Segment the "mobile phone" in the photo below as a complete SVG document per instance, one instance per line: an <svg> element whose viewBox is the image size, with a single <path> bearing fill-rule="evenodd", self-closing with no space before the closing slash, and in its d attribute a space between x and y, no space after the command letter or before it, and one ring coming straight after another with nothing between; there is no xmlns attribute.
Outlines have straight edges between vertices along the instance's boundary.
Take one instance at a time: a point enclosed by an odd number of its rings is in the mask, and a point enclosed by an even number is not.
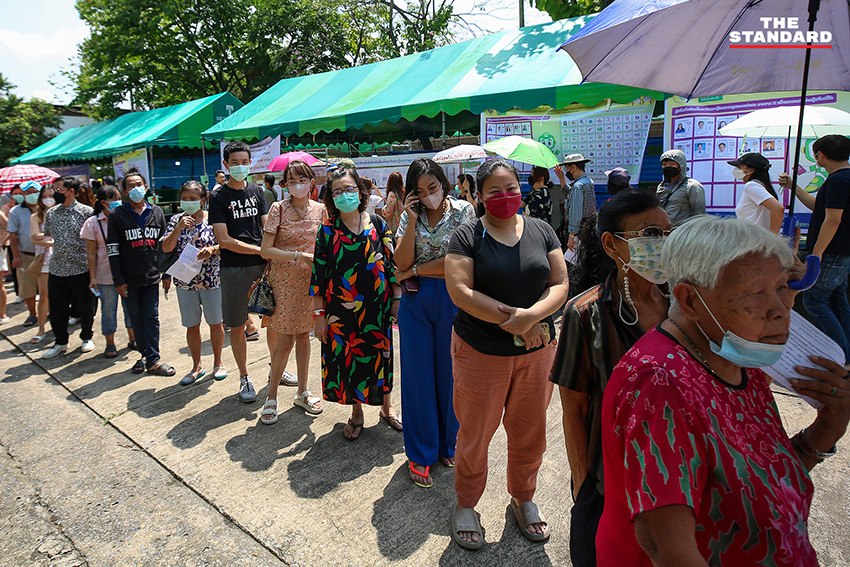
<svg viewBox="0 0 850 567"><path fill-rule="evenodd" d="M90 290L92 293L96 298L100 298L102 294L101 293L100 291L96 289L90 288Z"/></svg>

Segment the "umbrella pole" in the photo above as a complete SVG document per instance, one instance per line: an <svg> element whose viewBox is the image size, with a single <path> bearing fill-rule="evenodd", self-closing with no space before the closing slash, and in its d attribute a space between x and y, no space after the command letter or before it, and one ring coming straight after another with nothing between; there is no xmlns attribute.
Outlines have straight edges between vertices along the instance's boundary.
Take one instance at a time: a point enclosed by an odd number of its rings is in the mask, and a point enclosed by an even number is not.
<svg viewBox="0 0 850 567"><path fill-rule="evenodd" d="M801 88L801 95L800 110L797 133L796 146L792 176L792 182L789 209L789 216L793 218L794 212L795 200L795 194L798 178L798 172L802 142L802 136L804 117L804 111L807 93L807 86L810 67L812 42L810 40L807 45L804 62L803 78ZM813 31L820 5L820 0L809 0L808 12L809 32Z"/></svg>
<svg viewBox="0 0 850 567"><path fill-rule="evenodd" d="M444 111L441 111L442 127L442 149L446 149L446 116Z"/></svg>
<svg viewBox="0 0 850 567"><path fill-rule="evenodd" d="M203 137L201 137L201 141L202 157L204 177L207 179L207 185L209 185L209 182L207 172L207 167L205 153L205 141Z"/></svg>

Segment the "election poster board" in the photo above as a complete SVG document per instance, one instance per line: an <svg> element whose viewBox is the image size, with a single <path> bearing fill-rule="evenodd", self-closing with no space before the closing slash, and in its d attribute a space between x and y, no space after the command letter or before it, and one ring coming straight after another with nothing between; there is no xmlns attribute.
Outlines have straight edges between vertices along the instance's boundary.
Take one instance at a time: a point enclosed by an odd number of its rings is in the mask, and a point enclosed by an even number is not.
<svg viewBox="0 0 850 567"><path fill-rule="evenodd" d="M736 204L742 195L744 184L733 179L732 166L726 163L747 152L759 152L771 162L770 175L775 191L780 192L777 181L780 174L793 168L793 153L796 146L795 125L786 137L761 139L742 137L724 137L718 131L734 120L756 110L781 106L799 106L799 96L789 92L767 93L706 97L688 101L679 97L672 97L665 102L664 149L680 149L684 152L689 165L688 175L701 183L706 190L706 209L710 214L733 215ZM811 146L815 139L804 139L801 149L798 184L809 192L816 192L826 177L826 171L816 166ZM807 105L826 105L850 112L850 93L837 91L817 91L807 95ZM810 211L798 203L795 207L795 215L805 231L810 218ZM785 207L790 203L790 191L784 190L781 196Z"/></svg>
<svg viewBox="0 0 850 567"><path fill-rule="evenodd" d="M281 154L281 135L274 137L268 137L254 144L249 145L251 153L250 173L252 174L269 172L270 161ZM220 153L223 164L224 162L224 149L228 142L223 140L220 144Z"/></svg>
<svg viewBox="0 0 850 567"><path fill-rule="evenodd" d="M368 178L374 181L377 187L381 188L382 192L386 188L389 175L396 170L406 179L407 171L411 163L416 159L422 157L433 158L436 152L428 152L426 153L419 153L353 158L359 176ZM442 164L442 169L446 174L453 187L460 172L460 164Z"/></svg>
<svg viewBox="0 0 850 567"><path fill-rule="evenodd" d="M572 153L580 153L593 161L587 165L586 172L596 184L607 184L607 172L616 167L622 167L629 171L635 184L639 178L643 157L648 136L654 103L653 99L643 98L629 104L602 104L592 107L576 104L557 110L542 107L534 110L512 110L505 113L487 112L481 114L482 143L511 135L517 135L534 139L549 147L559 160ZM534 165L514 162L521 174L529 174Z"/></svg>
<svg viewBox="0 0 850 567"><path fill-rule="evenodd" d="M113 156L113 168L116 179L124 177L127 170L134 167L140 172L148 183L151 183L149 172L148 154L146 149L142 148Z"/></svg>

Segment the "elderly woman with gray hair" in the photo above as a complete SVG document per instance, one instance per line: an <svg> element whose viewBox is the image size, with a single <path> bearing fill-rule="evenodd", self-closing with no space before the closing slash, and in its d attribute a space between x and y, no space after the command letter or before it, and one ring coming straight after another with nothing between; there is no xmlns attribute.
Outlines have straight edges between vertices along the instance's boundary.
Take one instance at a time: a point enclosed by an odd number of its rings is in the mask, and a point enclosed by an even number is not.
<svg viewBox="0 0 850 567"><path fill-rule="evenodd" d="M833 453L850 420L850 385L845 368L832 361L811 357L811 368L797 367L798 374L814 380L796 380L794 389L823 403L811 425L788 439L765 375L759 368L773 365L782 354L787 340L794 293L786 286L796 259L784 239L750 222L703 216L689 221L671 235L661 253L672 295L668 320L644 335L616 366L604 394L602 417L606 501L596 540L599 566L670 566L745 565L816 566L818 560L807 535L807 522L814 489L808 471Z"/></svg>

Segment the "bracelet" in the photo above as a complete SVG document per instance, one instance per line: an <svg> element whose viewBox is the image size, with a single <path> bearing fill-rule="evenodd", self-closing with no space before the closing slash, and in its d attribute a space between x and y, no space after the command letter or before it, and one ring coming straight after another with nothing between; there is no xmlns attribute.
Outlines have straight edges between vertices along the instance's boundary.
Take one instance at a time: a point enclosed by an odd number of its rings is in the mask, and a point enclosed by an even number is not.
<svg viewBox="0 0 850 567"><path fill-rule="evenodd" d="M834 446L827 452L822 452L816 449L809 444L807 438L807 428L804 428L796 434L792 440L794 446L802 455L816 463L821 463L827 458L836 454L836 447Z"/></svg>
<svg viewBox="0 0 850 567"><path fill-rule="evenodd" d="M401 296L395 296L391 299L394 301L399 301L401 300Z"/></svg>
<svg viewBox="0 0 850 567"><path fill-rule="evenodd" d="M417 265L414 265L412 269L412 271L413 275L418 277L418 274Z"/></svg>

